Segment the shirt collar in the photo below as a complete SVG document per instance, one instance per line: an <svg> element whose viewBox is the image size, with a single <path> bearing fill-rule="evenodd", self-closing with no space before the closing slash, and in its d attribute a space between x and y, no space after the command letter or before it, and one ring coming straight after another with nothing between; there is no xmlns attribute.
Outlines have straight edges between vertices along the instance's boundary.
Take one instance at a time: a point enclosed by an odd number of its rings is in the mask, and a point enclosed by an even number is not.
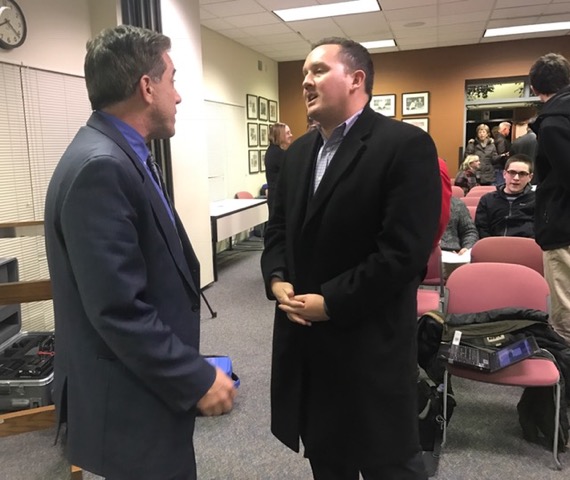
<svg viewBox="0 0 570 480"><path fill-rule="evenodd" d="M343 122L336 127L331 135L332 138L336 131L344 126L344 129L342 133L342 137L346 136L348 132L352 127L364 109L360 109L360 110ZM325 143L328 139L325 138L319 126L319 131Z"/></svg>
<svg viewBox="0 0 570 480"><path fill-rule="evenodd" d="M97 112L114 126L123 136L129 145L137 155L142 163L145 164L149 154L149 150L141 134L131 126L113 115L103 111L99 110Z"/></svg>

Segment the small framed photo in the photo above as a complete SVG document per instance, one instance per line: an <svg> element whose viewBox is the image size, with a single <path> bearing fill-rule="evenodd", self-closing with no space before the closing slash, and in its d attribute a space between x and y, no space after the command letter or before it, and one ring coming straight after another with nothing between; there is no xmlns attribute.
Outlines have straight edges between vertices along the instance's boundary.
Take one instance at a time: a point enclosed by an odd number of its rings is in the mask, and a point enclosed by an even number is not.
<svg viewBox="0 0 570 480"><path fill-rule="evenodd" d="M402 93L402 115L427 115L429 112L429 92L417 92L413 93Z"/></svg>
<svg viewBox="0 0 570 480"><path fill-rule="evenodd" d="M267 99L262 97L258 97L258 110L259 120L264 121L268 121L268 101Z"/></svg>
<svg viewBox="0 0 570 480"><path fill-rule="evenodd" d="M258 124L254 123L247 123L248 137L248 147L256 147L259 145L258 134Z"/></svg>
<svg viewBox="0 0 570 480"><path fill-rule="evenodd" d="M429 120L426 116L426 118L419 118L403 119L402 121L416 126L420 128L426 132L429 132Z"/></svg>
<svg viewBox="0 0 570 480"><path fill-rule="evenodd" d="M265 147L269 146L269 137L268 139L269 131L269 126L266 124L259 124L259 146L261 147Z"/></svg>
<svg viewBox="0 0 570 480"><path fill-rule="evenodd" d="M266 172L265 161L266 150L260 150L260 157L259 162L260 168L260 172Z"/></svg>
<svg viewBox="0 0 570 480"><path fill-rule="evenodd" d="M370 107L376 112L384 115L388 117L395 117L396 95L394 94L387 94L385 95L376 95L372 96L370 103Z"/></svg>
<svg viewBox="0 0 570 480"><path fill-rule="evenodd" d="M269 100L268 104L269 110L269 122L275 123L278 120L277 109L278 106L277 101Z"/></svg>
<svg viewBox="0 0 570 480"><path fill-rule="evenodd" d="M249 173L252 174L259 173L259 150L249 150Z"/></svg>
<svg viewBox="0 0 570 480"><path fill-rule="evenodd" d="M246 96L247 118L257 120L258 118L258 99L256 95L246 94Z"/></svg>

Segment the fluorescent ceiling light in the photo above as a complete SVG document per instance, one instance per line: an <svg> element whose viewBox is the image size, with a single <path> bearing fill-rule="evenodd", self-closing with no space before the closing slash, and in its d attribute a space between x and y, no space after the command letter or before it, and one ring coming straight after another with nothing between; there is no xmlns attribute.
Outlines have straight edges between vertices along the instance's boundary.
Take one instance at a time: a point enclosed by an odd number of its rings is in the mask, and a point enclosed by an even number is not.
<svg viewBox="0 0 570 480"><path fill-rule="evenodd" d="M380 10L377 0L356 0L324 5L318 5L303 7L278 10L272 11L285 22L304 20L361 13L371 12Z"/></svg>
<svg viewBox="0 0 570 480"><path fill-rule="evenodd" d="M396 45L394 39L390 39L388 40L371 41L367 42L360 42L362 46L363 46L369 50L374 49L384 48L395 47Z"/></svg>
<svg viewBox="0 0 570 480"><path fill-rule="evenodd" d="M484 37L489 37L520 34L562 30L570 30L570 22L556 22L554 23L549 23L517 26L497 28L487 29L485 32Z"/></svg>

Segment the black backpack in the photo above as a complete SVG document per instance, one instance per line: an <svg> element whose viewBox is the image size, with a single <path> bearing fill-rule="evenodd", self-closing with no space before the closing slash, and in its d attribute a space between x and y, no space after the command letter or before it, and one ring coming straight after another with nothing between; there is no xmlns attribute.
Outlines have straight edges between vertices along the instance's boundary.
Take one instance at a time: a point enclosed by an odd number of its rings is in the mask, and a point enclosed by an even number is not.
<svg viewBox="0 0 570 480"><path fill-rule="evenodd" d="M443 409L443 385L437 386L429 379L420 379L417 384L418 402L419 436L422 449L424 462L428 476L434 476L437 470L443 436L443 424L444 420ZM456 404L455 400L452 394L448 390L447 411L447 424L448 424Z"/></svg>

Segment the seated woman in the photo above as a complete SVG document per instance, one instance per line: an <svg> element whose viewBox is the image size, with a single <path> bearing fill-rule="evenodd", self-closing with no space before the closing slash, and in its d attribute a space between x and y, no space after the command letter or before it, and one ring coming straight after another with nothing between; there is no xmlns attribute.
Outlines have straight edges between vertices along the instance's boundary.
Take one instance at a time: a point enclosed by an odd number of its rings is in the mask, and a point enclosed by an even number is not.
<svg viewBox="0 0 570 480"><path fill-rule="evenodd" d="M480 185L492 185L496 183L495 166L499 160L499 156L496 150L493 139L488 125L484 124L479 124L476 129L476 138L469 140L465 149L465 155L477 155L480 160Z"/></svg>
<svg viewBox="0 0 570 480"><path fill-rule="evenodd" d="M458 257L465 256L466 261L462 262L460 258L457 258L455 263L449 263L445 262L445 254L443 257L443 271L444 279L447 279L451 272L461 264L470 262L467 254L479 238L477 229L465 204L459 198L451 197L451 216L440 242L440 248L444 251L455 253Z"/></svg>
<svg viewBox="0 0 570 480"><path fill-rule="evenodd" d="M480 158L476 155L467 155L461 167L461 170L456 177L454 184L462 188L466 195L474 186L479 185L479 178Z"/></svg>

